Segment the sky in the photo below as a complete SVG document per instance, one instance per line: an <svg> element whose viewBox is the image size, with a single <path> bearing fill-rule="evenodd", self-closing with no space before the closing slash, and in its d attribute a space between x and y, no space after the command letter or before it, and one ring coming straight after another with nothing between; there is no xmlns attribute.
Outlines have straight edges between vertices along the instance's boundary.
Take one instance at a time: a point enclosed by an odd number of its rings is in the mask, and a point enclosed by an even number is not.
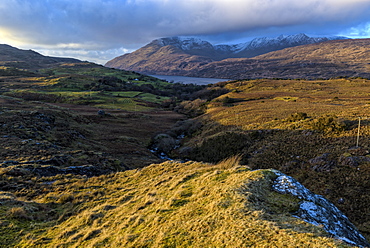
<svg viewBox="0 0 370 248"><path fill-rule="evenodd" d="M313 36L345 36L353 38L370 38L370 0L0 0L0 44L6 44L23 49L32 49L44 55L54 56L71 57L103 64L114 57L136 50L155 39L164 37L177 36L197 37L215 44L242 42L257 37L276 37L282 34L287 35L301 33Z"/></svg>

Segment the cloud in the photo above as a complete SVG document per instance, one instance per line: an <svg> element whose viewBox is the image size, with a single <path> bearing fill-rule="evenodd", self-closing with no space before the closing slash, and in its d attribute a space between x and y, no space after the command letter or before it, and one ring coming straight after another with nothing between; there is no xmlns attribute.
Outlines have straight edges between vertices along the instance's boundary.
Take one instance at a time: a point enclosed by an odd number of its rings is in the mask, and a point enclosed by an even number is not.
<svg viewBox="0 0 370 248"><path fill-rule="evenodd" d="M348 30L343 31L343 35L347 35L348 37L355 38L369 38L370 36L370 22L366 23L363 23L357 26L349 28Z"/></svg>
<svg viewBox="0 0 370 248"><path fill-rule="evenodd" d="M266 34L296 33L301 32L333 35L345 32L354 32L351 28L359 28L369 22L370 1L366 0L257 0L189 0L183 1L173 0L6 0L0 0L0 41L10 41L14 44L25 44L35 47L47 47L63 51L67 50L76 51L83 49L87 51L105 51L124 48L129 50L137 48L153 39L161 37L182 35L192 36L201 35L216 39L239 38L245 35L253 36Z"/></svg>

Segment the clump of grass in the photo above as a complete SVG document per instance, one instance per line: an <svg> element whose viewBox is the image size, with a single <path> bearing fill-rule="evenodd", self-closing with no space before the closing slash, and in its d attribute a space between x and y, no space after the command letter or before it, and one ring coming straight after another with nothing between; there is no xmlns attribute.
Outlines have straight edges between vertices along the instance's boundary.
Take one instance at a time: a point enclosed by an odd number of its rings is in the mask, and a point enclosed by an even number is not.
<svg viewBox="0 0 370 248"><path fill-rule="evenodd" d="M289 102L293 101L294 102L298 100L300 98L296 97L284 96L286 97L275 97L274 100L280 100L284 101Z"/></svg>
<svg viewBox="0 0 370 248"><path fill-rule="evenodd" d="M317 130L322 131L326 133L338 133L343 132L346 128L346 124L342 121L339 120L337 116L333 115L325 115L327 116L320 117L316 119L314 119L310 126L313 130Z"/></svg>
<svg viewBox="0 0 370 248"><path fill-rule="evenodd" d="M199 161L215 162L219 162L227 158L232 157L241 153L257 140L261 137L258 132L251 132L247 133L226 131L228 132L221 132L215 135L208 138L196 147L195 147L190 156L190 160L191 159Z"/></svg>
<svg viewBox="0 0 370 248"><path fill-rule="evenodd" d="M24 207L11 207L7 212L7 214L10 218L21 219L29 220L32 219L30 215L25 209Z"/></svg>
<svg viewBox="0 0 370 248"><path fill-rule="evenodd" d="M287 119L288 122L294 122L304 120L308 118L308 114L303 112L299 112L297 113L291 114Z"/></svg>

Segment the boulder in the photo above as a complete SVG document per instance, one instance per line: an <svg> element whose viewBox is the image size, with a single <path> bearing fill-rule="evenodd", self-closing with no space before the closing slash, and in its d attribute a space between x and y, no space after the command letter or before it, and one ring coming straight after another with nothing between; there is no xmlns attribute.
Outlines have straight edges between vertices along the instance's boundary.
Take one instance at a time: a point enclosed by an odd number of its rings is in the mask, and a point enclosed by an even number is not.
<svg viewBox="0 0 370 248"><path fill-rule="evenodd" d="M342 212L333 204L320 195L316 195L306 188L295 179L276 170L273 170L278 177L274 181L272 186L274 190L282 194L289 194L299 198L301 201L298 211L294 215L294 216L317 226L321 226L330 234L336 238L344 241L352 245L355 245L361 247L369 247L370 245L364 237L360 234L356 228Z"/></svg>

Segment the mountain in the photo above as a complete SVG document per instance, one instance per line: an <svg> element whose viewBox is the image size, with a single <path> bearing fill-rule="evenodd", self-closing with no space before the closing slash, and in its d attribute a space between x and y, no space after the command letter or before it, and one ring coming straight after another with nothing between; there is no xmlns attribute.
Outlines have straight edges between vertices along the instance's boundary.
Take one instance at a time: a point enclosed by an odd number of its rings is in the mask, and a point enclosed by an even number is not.
<svg viewBox="0 0 370 248"><path fill-rule="evenodd" d="M302 45L313 44L331 40L344 39L344 37L309 37L304 34L286 36L282 35L276 38L256 38L249 42L231 45L214 45L204 40L193 38L185 38L177 37L163 38L155 40L143 47L131 53L120 56L106 63L106 66L116 68L136 71L149 74L186 75L186 74L197 75L196 71L200 69L204 66L210 63L230 58L250 58L258 55L265 54L269 52Z"/></svg>
<svg viewBox="0 0 370 248"><path fill-rule="evenodd" d="M200 67L196 70L189 71L183 75L187 76L210 77L220 78L239 79L247 78L251 79L264 78L276 78L295 79L299 78L312 79L340 77L361 77L370 78L369 64L370 62L370 39L348 39L346 40L336 40L288 48L247 59L229 59L212 62Z"/></svg>
<svg viewBox="0 0 370 248"><path fill-rule="evenodd" d="M15 67L19 69L37 69L47 67L61 63L77 63L82 61L75 59L71 58L67 58L51 57L42 55L32 50L24 50L13 47L9 45L4 44L0 44L0 66Z"/></svg>
<svg viewBox="0 0 370 248"><path fill-rule="evenodd" d="M345 39L344 37L310 37L304 34L299 34L295 35L290 35L286 36L282 35L276 38L269 38L265 37L261 38L256 38L249 42L232 45L219 45L215 46L217 50L226 50L230 59L231 57L238 58L249 58L263 54L273 51L280 50L286 48L291 47L322 42L330 40Z"/></svg>

